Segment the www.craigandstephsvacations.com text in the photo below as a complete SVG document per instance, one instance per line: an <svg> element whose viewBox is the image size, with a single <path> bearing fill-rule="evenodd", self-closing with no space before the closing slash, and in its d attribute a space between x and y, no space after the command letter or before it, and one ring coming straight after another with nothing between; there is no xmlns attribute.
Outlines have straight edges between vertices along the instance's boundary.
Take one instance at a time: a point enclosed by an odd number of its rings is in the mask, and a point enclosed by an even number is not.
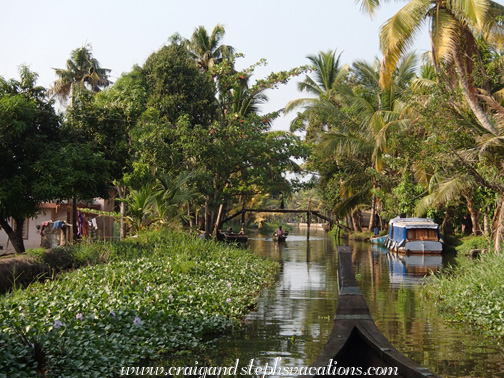
<svg viewBox="0 0 504 378"><path fill-rule="evenodd" d="M312 366L282 366L281 361L281 357L277 357L272 364L259 365L257 360L251 359L246 366L240 366L240 360L236 359L234 365L225 367L221 366L200 366L197 360L193 366L175 367L121 367L119 376L191 376L201 378L211 377L240 376L270 376L293 377L300 375L312 376L317 375L348 376L398 376L398 367L346 367L338 366L336 361L331 359L326 365L318 367Z"/></svg>

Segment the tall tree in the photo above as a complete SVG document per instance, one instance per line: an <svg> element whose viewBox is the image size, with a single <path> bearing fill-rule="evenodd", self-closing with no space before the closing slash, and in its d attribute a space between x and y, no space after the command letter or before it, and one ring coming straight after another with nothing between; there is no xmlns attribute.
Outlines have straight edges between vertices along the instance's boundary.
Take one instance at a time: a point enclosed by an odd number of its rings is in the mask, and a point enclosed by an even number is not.
<svg viewBox="0 0 504 378"><path fill-rule="evenodd" d="M51 89L49 90L49 94L58 98L63 101L70 100L70 106L72 106L76 91L81 90L90 90L93 92L97 92L110 85L108 75L111 70L106 68L101 67L97 59L92 56L92 50L90 44L71 51L70 58L67 60L65 69L55 68L55 72L58 78Z"/></svg>
<svg viewBox="0 0 504 378"><path fill-rule="evenodd" d="M396 69L401 56L405 54L410 47L419 30L426 22L430 22L430 34L434 66L438 69L443 65L457 75L460 86L468 105L482 127L489 132L497 134L496 128L488 114L484 110L477 96L477 89L473 80L473 75L477 69L484 71L479 74L486 77L476 42L478 37L490 41L497 41L501 44L504 34L502 25L498 18L504 14L504 7L496 2L488 0L465 0L445 1L423 0L411 0L382 26L380 37L381 48L384 53L381 72L380 83L384 88L390 85L392 76ZM363 8L372 11L379 5L380 0L361 0Z"/></svg>
<svg viewBox="0 0 504 378"><path fill-rule="evenodd" d="M336 50L333 51L321 52L317 55L310 55L307 57L312 66L314 77L307 75L304 81L298 83L298 91L307 93L309 97L301 98L290 101L286 106L285 112L288 113L299 107L305 109L291 122L291 131L307 130L307 139L313 137L325 127L325 122L320 113L321 109L320 102L329 102L337 107L339 103L336 90L336 87L344 82L348 74L348 65L340 65L341 53L336 57Z"/></svg>
<svg viewBox="0 0 504 378"><path fill-rule="evenodd" d="M24 252L24 246L22 232L25 219L36 215L39 203L57 198L61 195L58 173L61 163L58 152L61 138L59 117L55 114L52 102L47 100L45 89L36 85L37 75L24 66L20 70L20 81L13 80L7 81L0 77L0 225L6 232L16 252ZM13 221L14 225L9 220Z"/></svg>
<svg viewBox="0 0 504 378"><path fill-rule="evenodd" d="M206 72L210 70L215 64L221 63L224 58L230 59L236 50L231 46L220 43L223 38L225 33L225 29L223 25L217 24L209 35L207 30L202 26L197 27L194 31L188 44L189 49L197 61L200 68Z"/></svg>
<svg viewBox="0 0 504 378"><path fill-rule="evenodd" d="M371 64L360 61L354 63L345 79L334 82L327 95L325 91L311 101L310 107L311 117L324 125L315 137L315 151L310 164L322 174L320 184L334 186L336 177L339 182L340 194L333 198L339 202L333 203L335 215L340 217L353 213L370 200L372 211L375 207L374 190L377 186L384 166L384 154L390 154L389 136L399 134L408 128L410 116L407 105L401 97L408 91L411 80L415 77L416 59L413 54L403 59L394 79L394 83L386 91L379 86L379 71L380 65L378 60Z"/></svg>
<svg viewBox="0 0 504 378"><path fill-rule="evenodd" d="M188 52L181 44L173 43L162 48L148 57L141 71L148 95L147 107L154 111L158 112L160 119L169 127L175 125L180 117L187 116L192 124L209 125L215 117L215 91L211 78L200 71Z"/></svg>
<svg viewBox="0 0 504 378"><path fill-rule="evenodd" d="M97 59L92 56L91 46L87 45L71 51L70 58L66 63L66 69L54 69L58 78L54 83L53 87L49 90L49 94L58 98L63 102L70 100L70 109L69 116L74 117L79 115L78 109L73 109L77 94L81 92L84 96L88 92L95 93L108 86L110 83L108 76L110 69L102 68ZM72 201L73 205L72 218L73 234L75 240L77 237L77 211L78 187L72 188ZM86 146L81 142L74 145L77 147L86 147L85 151L89 152L90 145ZM76 119L71 119L67 117L67 121L71 123ZM98 158L95 162L98 164L99 156L94 156ZM77 179L76 184L81 181ZM82 100L86 101L84 97Z"/></svg>

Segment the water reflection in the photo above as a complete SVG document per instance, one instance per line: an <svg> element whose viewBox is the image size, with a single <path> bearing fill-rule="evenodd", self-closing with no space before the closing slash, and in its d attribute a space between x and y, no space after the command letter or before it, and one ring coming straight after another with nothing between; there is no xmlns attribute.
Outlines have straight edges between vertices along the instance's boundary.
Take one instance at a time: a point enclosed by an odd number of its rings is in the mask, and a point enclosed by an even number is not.
<svg viewBox="0 0 504 378"><path fill-rule="evenodd" d="M385 251L389 263L390 281L391 286L406 284L417 285L421 283L424 277L430 274L435 273L443 266L443 259L441 255L406 255L395 252L391 252Z"/></svg>
<svg viewBox="0 0 504 378"><path fill-rule="evenodd" d="M496 340L484 337L469 326L451 326L442 320L433 305L421 299L421 285L424 281L424 276L446 264L447 257L408 256L392 254L385 250L374 250L364 243L352 243L355 271L361 278L359 285L364 294L372 315L379 328L394 346L408 357L444 377L504 377L504 350Z"/></svg>
<svg viewBox="0 0 504 378"><path fill-rule="evenodd" d="M246 366L251 362L256 366L273 365L278 357L280 367L294 367L309 366L320 352L331 332L338 298L337 275L337 244L333 238L328 238L323 231L311 230L310 241L303 232L291 233L285 243L276 243L269 237L257 234L249 240L250 247L258 255L279 261L282 266L276 285L263 291L258 301L256 310L247 316L244 328L218 341L214 349L205 356L191 356L189 361L164 361L161 365L181 366L196 361L212 366L232 366L239 358L240 366ZM368 243L351 242L352 258L359 284L378 327L396 348L413 360L444 377L504 377L504 353L502 347L494 340L480 336L469 327L451 327L444 323L433 307L420 299L420 286L424 275L436 270L445 263L440 256L420 257L403 256L391 254L385 249L373 247Z"/></svg>

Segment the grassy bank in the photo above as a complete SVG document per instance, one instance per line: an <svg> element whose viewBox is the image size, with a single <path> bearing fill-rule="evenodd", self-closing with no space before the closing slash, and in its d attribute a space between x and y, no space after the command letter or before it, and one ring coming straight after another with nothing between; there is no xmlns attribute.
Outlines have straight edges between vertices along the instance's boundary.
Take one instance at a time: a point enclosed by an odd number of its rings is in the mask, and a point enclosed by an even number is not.
<svg viewBox="0 0 504 378"><path fill-rule="evenodd" d="M0 377L24 377L44 374L49 377L116 377L122 366L131 366L147 358L157 358L165 353L197 354L219 335L236 326L253 305L261 287L273 281L279 265L258 258L241 249L199 240L174 232L146 234L122 248L111 251L102 246L97 254L109 263L86 267L60 275L59 279L31 285L27 288L10 293L0 299Z"/></svg>
<svg viewBox="0 0 504 378"><path fill-rule="evenodd" d="M496 337L504 337L504 274L504 255L496 255L488 253L474 260L461 256L457 258L457 264L449 268L444 269L441 274L429 278L425 287L424 294L429 301L433 301L446 317L450 321L469 323Z"/></svg>

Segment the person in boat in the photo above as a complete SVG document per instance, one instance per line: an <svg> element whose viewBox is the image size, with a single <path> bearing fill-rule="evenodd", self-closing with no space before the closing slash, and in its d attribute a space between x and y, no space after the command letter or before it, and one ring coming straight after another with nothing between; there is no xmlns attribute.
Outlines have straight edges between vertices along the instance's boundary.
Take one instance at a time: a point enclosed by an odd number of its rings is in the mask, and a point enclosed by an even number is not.
<svg viewBox="0 0 504 378"><path fill-rule="evenodd" d="M284 230L283 232L282 226L279 226L277 230L275 232L277 236L283 236L284 234Z"/></svg>

